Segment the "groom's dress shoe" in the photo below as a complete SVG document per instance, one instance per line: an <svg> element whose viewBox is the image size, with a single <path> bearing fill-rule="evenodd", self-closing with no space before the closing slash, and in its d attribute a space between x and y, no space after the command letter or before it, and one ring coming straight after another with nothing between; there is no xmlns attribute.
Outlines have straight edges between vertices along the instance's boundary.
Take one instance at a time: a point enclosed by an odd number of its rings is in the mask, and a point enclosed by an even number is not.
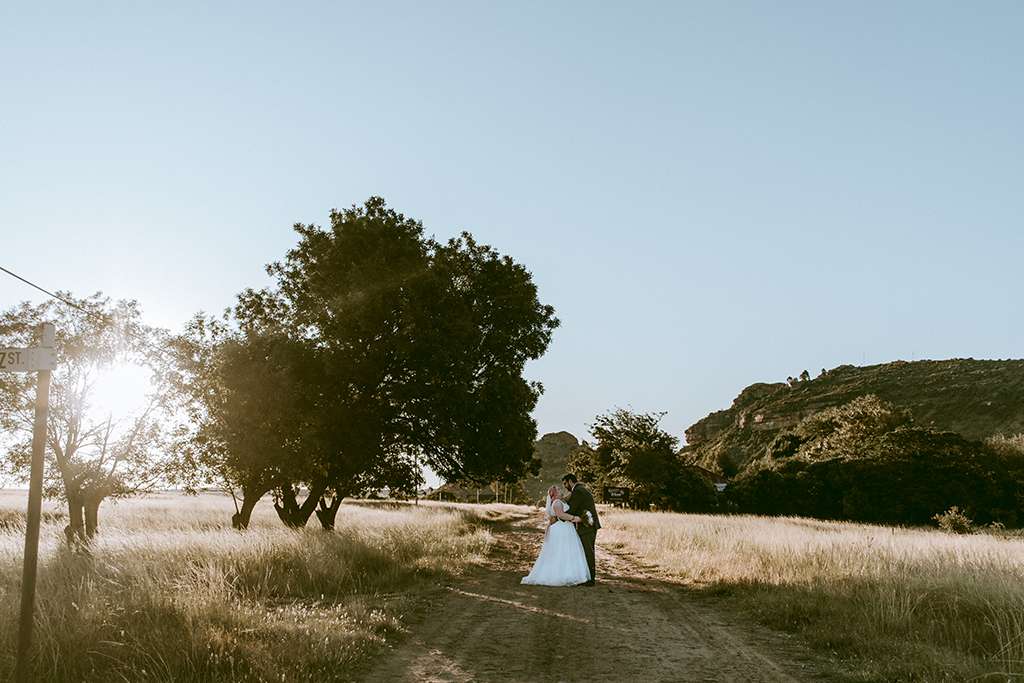
<svg viewBox="0 0 1024 683"><path fill-rule="evenodd" d="M594 580L590 580L580 585L588 587L592 587L596 585L596 583Z"/></svg>

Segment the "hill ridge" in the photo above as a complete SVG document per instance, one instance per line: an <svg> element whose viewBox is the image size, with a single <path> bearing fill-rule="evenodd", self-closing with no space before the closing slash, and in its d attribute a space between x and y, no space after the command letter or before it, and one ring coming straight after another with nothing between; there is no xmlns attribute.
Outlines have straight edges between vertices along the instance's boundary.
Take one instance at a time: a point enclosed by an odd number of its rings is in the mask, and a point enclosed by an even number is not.
<svg viewBox="0 0 1024 683"><path fill-rule="evenodd" d="M826 408L843 404L859 396L871 394L911 411L918 426L959 433L968 438L981 439L996 434L1024 433L1024 360L976 360L970 357L944 360L897 361L867 366L840 365L809 380L790 383L757 382L743 389L728 408L711 413L687 428L685 450L700 465L732 477L759 454L777 433L796 424L800 419Z"/></svg>

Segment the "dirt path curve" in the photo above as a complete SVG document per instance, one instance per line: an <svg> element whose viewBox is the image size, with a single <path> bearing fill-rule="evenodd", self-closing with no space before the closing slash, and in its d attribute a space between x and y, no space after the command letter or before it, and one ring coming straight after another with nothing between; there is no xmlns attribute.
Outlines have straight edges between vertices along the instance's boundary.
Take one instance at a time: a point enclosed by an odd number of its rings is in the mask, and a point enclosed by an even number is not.
<svg viewBox="0 0 1024 683"><path fill-rule="evenodd" d="M828 681L820 671L820 660L783 634L768 633L716 607L715 601L653 573L628 557L603 549L598 534L598 583L597 587L550 588L520 585L520 578L530 570L542 538L543 518L520 513L495 528L496 544L484 566L442 589L430 600L421 618L395 649L381 653L378 666L365 676L368 681L631 681L650 683L657 681Z"/></svg>

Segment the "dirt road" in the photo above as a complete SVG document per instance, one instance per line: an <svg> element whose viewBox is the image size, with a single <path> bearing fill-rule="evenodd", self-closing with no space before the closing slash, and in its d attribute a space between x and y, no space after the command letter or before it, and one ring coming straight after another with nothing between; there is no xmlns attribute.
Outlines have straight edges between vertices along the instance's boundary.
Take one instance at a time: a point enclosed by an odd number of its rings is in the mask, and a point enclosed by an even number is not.
<svg viewBox="0 0 1024 683"><path fill-rule="evenodd" d="M718 606L715 601L640 566L636 561L603 548L598 534L598 583L597 587L551 588L520 585L520 578L529 571L542 539L543 518L517 513L495 526L497 542L485 565L434 593L410 632L394 649L380 654L379 665L365 676L370 681L631 681L810 681L830 680L821 671L820 660L785 635L767 632Z"/></svg>

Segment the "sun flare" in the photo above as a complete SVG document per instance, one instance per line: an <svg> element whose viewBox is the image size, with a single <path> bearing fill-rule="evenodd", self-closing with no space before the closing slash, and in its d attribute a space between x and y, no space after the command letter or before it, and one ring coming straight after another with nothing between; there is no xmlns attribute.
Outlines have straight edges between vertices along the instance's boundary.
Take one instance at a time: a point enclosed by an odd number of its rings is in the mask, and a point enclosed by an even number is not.
<svg viewBox="0 0 1024 683"><path fill-rule="evenodd" d="M143 366L131 363L120 363L104 369L96 376L92 398L92 412L98 415L113 415L116 419L139 411L144 407L146 399L152 388L149 370Z"/></svg>

